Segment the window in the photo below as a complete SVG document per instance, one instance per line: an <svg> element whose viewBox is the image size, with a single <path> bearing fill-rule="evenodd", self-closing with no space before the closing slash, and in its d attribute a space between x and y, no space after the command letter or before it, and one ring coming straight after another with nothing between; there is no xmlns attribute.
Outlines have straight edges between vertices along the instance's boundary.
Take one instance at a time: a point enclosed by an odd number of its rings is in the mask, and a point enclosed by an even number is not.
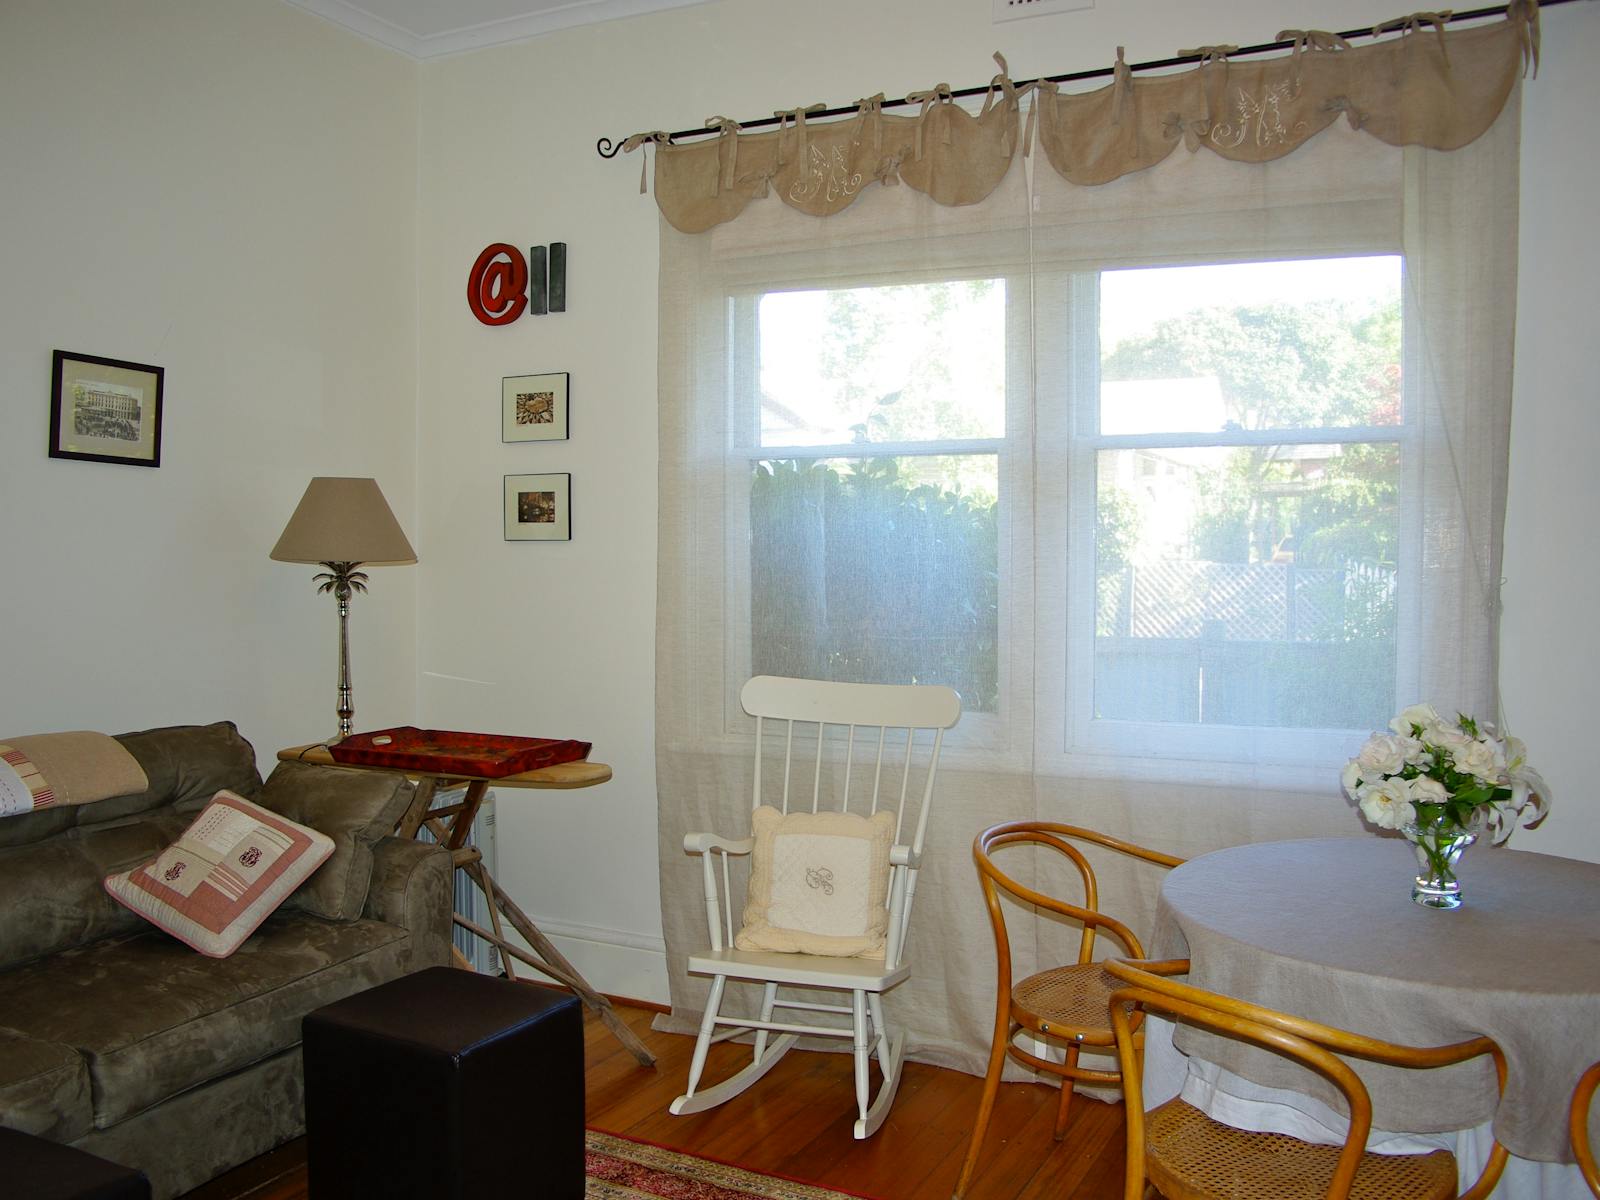
<svg viewBox="0 0 1600 1200"><path fill-rule="evenodd" d="M750 602L748 651L750 672L876 682L949 684L961 693L969 713L993 713L998 703L1000 626L998 537L1006 415L1007 284L1003 278L976 278L895 285L772 292L733 299L736 376L751 381L737 396L732 423L748 497Z"/></svg>
<svg viewBox="0 0 1600 1200"><path fill-rule="evenodd" d="M1008 663L1026 658L1039 695L1060 695L1059 736L1042 727L1045 744L1080 767L1125 770L1132 760L1328 762L1344 752L1350 731L1382 726L1395 706L1407 556L1404 514L1412 435L1402 400L1401 259L1392 255L1073 272L1040 277L1037 287L1001 276L759 292L730 297L731 373L732 505L747 528L748 561L729 565L749 586L735 602L732 687L750 672L955 686L981 732L1006 724ZM1035 616L1037 647L1010 644L1007 592L1039 588ZM1006 548L1010 537L1039 546L1031 580L1019 584ZM1013 365L1036 338L1061 365L1032 374ZM1058 715L1047 701L1034 716L1047 727ZM1026 685L1008 703L1029 703Z"/></svg>
<svg viewBox="0 0 1600 1200"><path fill-rule="evenodd" d="M1073 738L1081 748L1118 753L1140 746L1208 758L1236 754L1240 739L1278 738L1287 754L1317 753L1310 732L1381 728L1395 709L1405 545L1401 512L1411 445L1401 390L1401 261L1396 255L1106 271L1098 276L1098 384L1076 396L1075 499L1094 512L1093 562L1074 561Z"/></svg>

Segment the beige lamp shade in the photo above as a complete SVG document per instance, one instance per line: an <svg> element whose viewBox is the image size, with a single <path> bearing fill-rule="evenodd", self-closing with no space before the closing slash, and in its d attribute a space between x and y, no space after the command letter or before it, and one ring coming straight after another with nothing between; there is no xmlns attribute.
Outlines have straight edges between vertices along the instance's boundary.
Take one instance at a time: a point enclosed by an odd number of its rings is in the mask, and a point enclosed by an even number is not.
<svg viewBox="0 0 1600 1200"><path fill-rule="evenodd" d="M374 478L314 477L269 556L274 560L301 563L352 563L374 565L400 565L416 563L417 557Z"/></svg>

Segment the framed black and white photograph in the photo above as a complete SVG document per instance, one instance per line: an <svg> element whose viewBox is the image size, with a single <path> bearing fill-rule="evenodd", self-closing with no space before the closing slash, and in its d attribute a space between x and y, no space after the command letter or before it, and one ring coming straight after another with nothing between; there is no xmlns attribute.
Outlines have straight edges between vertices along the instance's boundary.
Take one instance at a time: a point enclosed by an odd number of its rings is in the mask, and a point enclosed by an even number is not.
<svg viewBox="0 0 1600 1200"><path fill-rule="evenodd" d="M504 515L505 541L571 540L570 473L548 473L543 474L509 475L504 477Z"/></svg>
<svg viewBox="0 0 1600 1200"><path fill-rule="evenodd" d="M504 378L502 386L502 442L555 441L568 439L569 374L563 372Z"/></svg>
<svg viewBox="0 0 1600 1200"><path fill-rule="evenodd" d="M152 467L160 466L164 371L162 367L58 350L54 352L49 457Z"/></svg>

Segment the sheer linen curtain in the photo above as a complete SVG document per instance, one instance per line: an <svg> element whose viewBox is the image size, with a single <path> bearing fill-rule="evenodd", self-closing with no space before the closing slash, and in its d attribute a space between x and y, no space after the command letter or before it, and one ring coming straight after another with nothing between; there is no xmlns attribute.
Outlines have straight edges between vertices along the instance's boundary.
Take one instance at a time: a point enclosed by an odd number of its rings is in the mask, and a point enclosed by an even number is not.
<svg viewBox="0 0 1600 1200"><path fill-rule="evenodd" d="M1022 154L984 203L944 208L908 186L871 186L844 211L820 220L771 199L752 201L738 219L690 236L661 221L657 756L662 904L674 1010L659 1025L691 1033L707 989L683 967L707 939L698 863L681 850L686 831L748 832L753 725L738 706L738 687L755 672L950 684L963 694L964 718L947 740L907 953L913 977L886 997L916 1059L981 1073L994 1017L994 948L969 850L975 834L998 820L1041 819L1084 825L1186 857L1242 842L1361 833L1360 817L1340 793L1339 767L1370 730L1418 699L1485 715L1496 712L1495 647L1514 321L1518 108L1516 93L1487 134L1456 152L1393 147L1337 123L1285 157L1259 164L1184 152L1100 186L1078 186ZM1392 283L1390 314L1362 313L1345 324L1395 349L1392 365L1369 359L1352 386L1373 403L1343 404L1327 379L1282 385L1331 334L1275 335L1269 359L1247 326L1352 310L1344 279ZM1162 872L1093 855L1106 907L1147 935ZM1010 915L1018 975L1071 959L1075 931L1019 911ZM1044 891L1064 884L1044 862L1010 864ZM1246 548L1234 556L1196 548L1205 538ZM1189 367L1160 368L1181 342Z"/></svg>

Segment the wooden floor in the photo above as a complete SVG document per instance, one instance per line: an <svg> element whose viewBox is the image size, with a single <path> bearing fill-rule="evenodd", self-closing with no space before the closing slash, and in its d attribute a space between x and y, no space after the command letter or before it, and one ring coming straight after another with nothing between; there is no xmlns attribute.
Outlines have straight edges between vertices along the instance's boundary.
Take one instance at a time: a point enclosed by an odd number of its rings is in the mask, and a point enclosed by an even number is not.
<svg viewBox="0 0 1600 1200"><path fill-rule="evenodd" d="M585 1017L588 1126L824 1186L840 1188L882 1200L949 1197L965 1153L982 1081L956 1072L909 1062L890 1116L875 1137L859 1143L853 1139L854 1098L850 1055L793 1051L748 1093L715 1110L687 1117L673 1117L665 1110L684 1085L693 1038L650 1031L653 1011L627 1006L620 1011L659 1060L654 1068L642 1068L596 1020ZM1003 1084L982 1161L967 1200L1117 1200L1121 1193L1124 1149L1122 1107L1079 1096L1066 1138L1058 1143L1051 1139L1057 1090L1042 1084ZM191 1193L185 1200L307 1200L303 1141L297 1141ZM749 1047L726 1043L712 1048L705 1079L717 1081L748 1059Z"/></svg>

